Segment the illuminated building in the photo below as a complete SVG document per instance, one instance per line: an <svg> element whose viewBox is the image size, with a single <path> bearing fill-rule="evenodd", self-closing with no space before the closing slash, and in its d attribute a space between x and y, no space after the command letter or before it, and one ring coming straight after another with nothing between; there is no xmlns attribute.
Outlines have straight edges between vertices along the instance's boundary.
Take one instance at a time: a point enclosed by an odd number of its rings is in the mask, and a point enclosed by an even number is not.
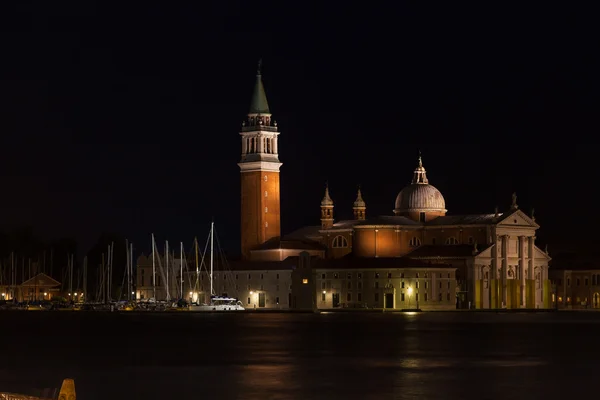
<svg viewBox="0 0 600 400"><path fill-rule="evenodd" d="M550 272L550 276L553 288L552 295L552 303L554 307L570 309L596 309L600 308L600 270L595 259L588 259L583 255L571 255L567 254L562 256L558 256L553 260Z"/></svg>
<svg viewBox="0 0 600 400"><path fill-rule="evenodd" d="M549 255L535 246L536 232L539 227L534 218L520 210L514 193L509 211L468 215L448 215L444 196L430 183L420 155L410 184L401 190L395 200L393 215L368 218L367 204L359 188L354 202L348 201L354 216L351 220L335 221L335 203L328 185L320 204L320 225L308 226L281 237L280 230L280 192L278 139L279 131L269 109L259 67L249 113L242 126L240 171L241 175L241 262L230 262L230 272L215 276L217 291L233 288L232 294L246 303L248 307L321 309L342 307L406 309L416 307L423 309L448 309L549 308L551 304L551 287L548 275Z"/></svg>

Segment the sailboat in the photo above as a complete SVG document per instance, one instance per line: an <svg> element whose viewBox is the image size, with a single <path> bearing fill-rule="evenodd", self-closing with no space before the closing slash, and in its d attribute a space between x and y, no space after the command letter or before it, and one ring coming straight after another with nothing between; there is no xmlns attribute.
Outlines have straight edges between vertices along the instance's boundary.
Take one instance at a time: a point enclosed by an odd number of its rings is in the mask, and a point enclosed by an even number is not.
<svg viewBox="0 0 600 400"><path fill-rule="evenodd" d="M196 303L192 303L189 308L190 311L202 312L215 311L241 311L245 310L241 301L235 298L226 296L216 296L215 294L213 282L214 260L214 222L211 222L210 239L210 270L209 274L210 288L210 302L207 304L203 304L199 303L199 299L196 300Z"/></svg>

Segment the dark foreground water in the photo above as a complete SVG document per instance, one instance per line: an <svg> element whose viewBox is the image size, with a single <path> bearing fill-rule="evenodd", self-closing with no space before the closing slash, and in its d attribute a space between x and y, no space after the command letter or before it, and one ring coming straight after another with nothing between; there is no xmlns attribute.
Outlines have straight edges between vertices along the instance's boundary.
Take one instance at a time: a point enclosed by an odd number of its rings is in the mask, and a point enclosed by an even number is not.
<svg viewBox="0 0 600 400"><path fill-rule="evenodd" d="M466 399L568 398L576 391L595 387L600 353L600 312L578 312L510 314L480 313L367 314L212 314L170 313L158 314L59 312L2 312L0 316L0 391L56 386L66 377L74 377L79 400L137 399Z"/></svg>

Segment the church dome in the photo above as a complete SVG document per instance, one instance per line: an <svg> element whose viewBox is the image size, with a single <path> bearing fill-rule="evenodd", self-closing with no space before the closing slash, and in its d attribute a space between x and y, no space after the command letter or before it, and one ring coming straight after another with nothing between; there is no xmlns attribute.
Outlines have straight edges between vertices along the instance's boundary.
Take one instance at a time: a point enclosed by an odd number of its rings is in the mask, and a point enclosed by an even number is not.
<svg viewBox="0 0 600 400"><path fill-rule="evenodd" d="M395 212L399 213L411 211L417 211L421 212L432 211L441 211L445 212L445 201L440 191L432 185L426 184L412 184L401 190L396 199L395 206Z"/></svg>
<svg viewBox="0 0 600 400"><path fill-rule="evenodd" d="M445 201L440 191L428 182L425 169L422 164L422 160L419 155L418 165L414 172L413 180L411 184L401 190L396 199L394 212L397 216L404 213L417 212L433 212L446 213Z"/></svg>

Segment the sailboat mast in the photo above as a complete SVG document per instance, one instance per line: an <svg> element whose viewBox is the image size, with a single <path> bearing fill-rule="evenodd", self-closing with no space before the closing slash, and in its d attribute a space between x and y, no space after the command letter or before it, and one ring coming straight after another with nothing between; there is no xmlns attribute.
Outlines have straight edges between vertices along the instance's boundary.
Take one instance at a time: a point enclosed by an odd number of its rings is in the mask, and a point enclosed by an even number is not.
<svg viewBox="0 0 600 400"><path fill-rule="evenodd" d="M87 301L88 296L87 287L87 263L88 261L87 256L85 256L83 262L83 295L84 301Z"/></svg>
<svg viewBox="0 0 600 400"><path fill-rule="evenodd" d="M156 286L155 288L156 280L156 275L155 254L155 243L154 236L152 233L152 269L153 267L152 276L153 297L155 300L156 298Z"/></svg>
<svg viewBox="0 0 600 400"><path fill-rule="evenodd" d="M184 298L183 289L183 279L184 281L183 274L183 244L184 243L180 242L180 295L182 299Z"/></svg>
<svg viewBox="0 0 600 400"><path fill-rule="evenodd" d="M130 243L130 254L129 252L130 260L131 279L130 282L130 289L128 289L132 292L132 296L134 296L133 290L134 286L134 277L133 258L133 245L134 244Z"/></svg>
<svg viewBox="0 0 600 400"><path fill-rule="evenodd" d="M167 301L170 301L170 295L169 288L170 290L169 279L169 248L168 241L166 241L165 245L165 249L166 269L166 295Z"/></svg>
<svg viewBox="0 0 600 400"><path fill-rule="evenodd" d="M210 241L210 253L211 257L210 258L210 290L211 296L214 295L213 284L213 270L214 266L213 262L214 240L213 242L214 234L214 222L211 222Z"/></svg>

